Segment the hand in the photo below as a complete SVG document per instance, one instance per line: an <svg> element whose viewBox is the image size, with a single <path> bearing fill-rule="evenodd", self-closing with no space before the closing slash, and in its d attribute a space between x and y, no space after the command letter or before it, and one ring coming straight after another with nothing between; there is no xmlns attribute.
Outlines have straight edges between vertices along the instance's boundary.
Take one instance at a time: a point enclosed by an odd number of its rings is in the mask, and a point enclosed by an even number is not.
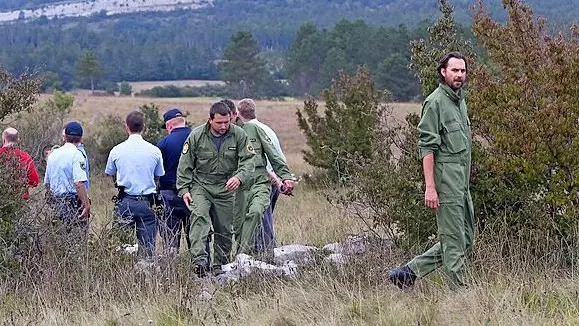
<svg viewBox="0 0 579 326"><path fill-rule="evenodd" d="M439 200L437 192L435 187L426 187L425 194L425 203L426 207L433 209L437 209L439 206Z"/></svg>
<svg viewBox="0 0 579 326"><path fill-rule="evenodd" d="M283 181L283 185L285 188L284 194L289 195L291 194L295 186L295 185L294 181L290 179L287 179Z"/></svg>
<svg viewBox="0 0 579 326"><path fill-rule="evenodd" d="M192 198L190 193L188 192L183 194L182 198L184 202L184 203L188 209L190 209L190 205L192 201Z"/></svg>
<svg viewBox="0 0 579 326"><path fill-rule="evenodd" d="M234 176L227 181L226 186L227 191L231 192L232 191L236 190L240 185L241 183L238 177Z"/></svg>
<svg viewBox="0 0 579 326"><path fill-rule="evenodd" d="M84 205L82 212L81 210L81 214L78 217L78 219L88 219L90 215L90 205L86 205L85 207Z"/></svg>
<svg viewBox="0 0 579 326"><path fill-rule="evenodd" d="M276 176L272 176L271 178L270 176L270 180L272 184L272 185L277 186L279 189L279 187L281 184L281 180Z"/></svg>

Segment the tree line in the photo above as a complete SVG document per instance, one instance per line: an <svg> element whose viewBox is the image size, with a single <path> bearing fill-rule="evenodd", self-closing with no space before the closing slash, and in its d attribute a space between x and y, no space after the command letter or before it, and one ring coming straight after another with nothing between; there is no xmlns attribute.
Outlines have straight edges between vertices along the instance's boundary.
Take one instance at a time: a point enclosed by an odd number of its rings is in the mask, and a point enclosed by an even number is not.
<svg viewBox="0 0 579 326"><path fill-rule="evenodd" d="M416 1L389 1L388 11L381 1L352 1L331 5L317 1L294 1L294 7L283 1L270 0L262 2L237 0L233 1L216 1L213 6L194 11L178 10L168 13L143 13L109 17L100 13L86 18L49 19L44 17L32 22L0 25L0 64L12 73L19 74L27 67L41 72L45 80L44 90L60 89L67 90L78 87L114 90L121 81L196 79L227 79L232 76L227 55L228 46L237 46L235 40L239 31L250 32L251 43L257 45L258 56L250 70L257 71L257 84L250 80L233 77L231 93L271 96L314 94L327 87L339 71L353 74L359 65L366 65L373 74L378 87L389 90L395 100L411 100L420 96L417 80L407 67L410 62L409 41L425 37L427 21L417 21L415 17L428 17L429 6ZM99 69L89 74L80 64L89 52L94 53ZM554 4L552 12L563 6ZM398 14L392 15L391 8L396 8ZM338 22L336 17L347 18ZM397 21L403 24L392 27ZM366 20L354 20L363 16ZM535 4L541 9L545 5Z"/></svg>

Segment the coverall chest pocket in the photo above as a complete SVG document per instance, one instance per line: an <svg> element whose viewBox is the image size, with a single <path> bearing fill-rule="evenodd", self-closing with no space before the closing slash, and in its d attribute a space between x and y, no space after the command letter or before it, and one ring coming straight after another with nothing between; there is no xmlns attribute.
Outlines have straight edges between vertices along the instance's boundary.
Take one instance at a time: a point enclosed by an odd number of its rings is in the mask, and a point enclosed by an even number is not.
<svg viewBox="0 0 579 326"><path fill-rule="evenodd" d="M209 173L211 172L212 168L212 161L214 157L214 153L209 151L200 151L197 153L198 163L199 163L197 168L202 172Z"/></svg>
<svg viewBox="0 0 579 326"><path fill-rule="evenodd" d="M445 133L445 138L443 141L446 145L449 152L452 153L459 153L466 150L466 139L462 131L461 126L459 122L454 121L447 124L443 126Z"/></svg>
<svg viewBox="0 0 579 326"><path fill-rule="evenodd" d="M224 154L223 152L224 158L224 159L222 163L223 165L224 170L226 170L229 174L237 169L238 158L238 155L237 146L233 145L228 145L225 149Z"/></svg>

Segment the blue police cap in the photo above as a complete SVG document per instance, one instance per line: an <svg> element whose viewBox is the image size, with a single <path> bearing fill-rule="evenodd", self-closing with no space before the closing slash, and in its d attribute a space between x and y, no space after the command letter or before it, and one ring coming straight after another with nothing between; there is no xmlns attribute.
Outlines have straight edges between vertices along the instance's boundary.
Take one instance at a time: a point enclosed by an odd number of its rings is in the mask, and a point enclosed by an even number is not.
<svg viewBox="0 0 579 326"><path fill-rule="evenodd" d="M182 112L177 108L173 108L163 114L164 123L174 118L183 116Z"/></svg>
<svg viewBox="0 0 579 326"><path fill-rule="evenodd" d="M72 121L67 124L64 131L65 135L76 136L81 136L83 135L83 131L82 127L80 123L76 121Z"/></svg>

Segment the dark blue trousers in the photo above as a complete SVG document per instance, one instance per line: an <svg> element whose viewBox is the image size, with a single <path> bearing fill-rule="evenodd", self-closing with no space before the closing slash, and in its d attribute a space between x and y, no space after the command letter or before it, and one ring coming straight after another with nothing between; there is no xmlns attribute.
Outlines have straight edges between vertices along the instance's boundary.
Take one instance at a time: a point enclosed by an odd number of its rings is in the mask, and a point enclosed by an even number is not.
<svg viewBox="0 0 579 326"><path fill-rule="evenodd" d="M146 258L152 258L155 253L155 245L157 230L157 219L155 214L151 207L150 201L143 199L137 199L130 197L124 197L115 209L118 217L117 224L122 227L127 228L136 229L136 234L139 245L139 256Z"/></svg>

